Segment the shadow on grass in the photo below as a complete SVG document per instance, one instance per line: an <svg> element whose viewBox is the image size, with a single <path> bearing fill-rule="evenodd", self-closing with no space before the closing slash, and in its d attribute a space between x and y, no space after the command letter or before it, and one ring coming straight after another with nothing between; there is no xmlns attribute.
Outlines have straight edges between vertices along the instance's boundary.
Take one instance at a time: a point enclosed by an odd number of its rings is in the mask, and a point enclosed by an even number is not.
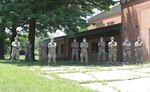
<svg viewBox="0 0 150 92"><path fill-rule="evenodd" d="M58 59L57 64L50 64L49 66L57 67L62 66L95 66L106 67L119 66L123 66L124 64L125 63L119 62L112 63L100 62L92 61L87 64L81 64L78 62L72 62L68 60L59 60ZM42 62L36 61L38 60L34 61L31 61L19 60L19 62L8 60L1 60L0 63L5 64L10 64L20 66L48 66L48 62L44 61ZM131 65L133 64L128 64Z"/></svg>
<svg viewBox="0 0 150 92"><path fill-rule="evenodd" d="M31 61L19 60L19 62L17 62L14 60L15 61L7 60L1 60L0 63L5 64L10 64L20 66L34 66L39 65L38 62L39 61Z"/></svg>

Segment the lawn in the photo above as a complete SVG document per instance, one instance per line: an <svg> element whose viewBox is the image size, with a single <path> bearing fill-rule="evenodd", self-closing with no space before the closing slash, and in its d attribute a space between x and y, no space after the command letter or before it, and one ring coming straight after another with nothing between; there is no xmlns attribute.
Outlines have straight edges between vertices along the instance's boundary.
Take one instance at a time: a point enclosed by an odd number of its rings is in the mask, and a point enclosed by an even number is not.
<svg viewBox="0 0 150 92"><path fill-rule="evenodd" d="M20 62L18 63L12 62L9 60L0 60L0 92L93 92L93 91L87 88L83 87L80 86L79 82L65 79L59 77L54 73L48 74L54 78L52 79L48 79L45 77L41 76L41 74L45 74L46 73L38 68L43 67L43 65L47 65L47 63L45 63L41 65L36 61L34 62L24 61L24 56L20 56ZM57 61L57 64L51 67L53 67L57 68L57 67L61 68L65 68L68 69L73 66L78 66L84 68L81 70L86 69L93 69L96 71L118 70L129 70L143 68L148 68L150 67L150 63L140 64L130 64L118 63L112 64L94 63L87 65L84 66L83 64L82 66L79 64L72 64L71 62L67 61ZM78 71L73 70L69 72L80 72ZM82 72L86 72L90 70L84 70L86 71L82 71ZM105 81L100 81L101 83L105 83Z"/></svg>
<svg viewBox="0 0 150 92"><path fill-rule="evenodd" d="M73 82L68 80L62 79L58 77L57 76L52 74L52 76L57 77L53 79L48 79L44 77L40 76L42 72L39 69L40 66L36 65L37 69L31 69L31 66L29 66L34 64L31 64L23 62L18 65L19 64L14 63L10 63L10 61L8 60L1 60L0 63L0 92L93 92L93 91L86 88L80 86L77 82Z"/></svg>

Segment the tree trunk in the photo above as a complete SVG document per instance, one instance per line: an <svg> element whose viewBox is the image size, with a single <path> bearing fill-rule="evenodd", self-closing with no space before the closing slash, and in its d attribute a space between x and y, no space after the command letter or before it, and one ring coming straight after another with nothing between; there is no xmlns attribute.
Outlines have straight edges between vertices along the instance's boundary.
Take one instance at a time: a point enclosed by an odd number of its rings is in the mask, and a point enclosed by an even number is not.
<svg viewBox="0 0 150 92"><path fill-rule="evenodd" d="M36 23L36 19L35 18L31 18L29 21L29 33L28 38L32 46L31 49L31 58L33 62L35 59L34 51L35 39L35 35Z"/></svg>
<svg viewBox="0 0 150 92"><path fill-rule="evenodd" d="M0 32L0 59L4 59L4 52L5 52L4 48L4 44L5 32L5 22L3 21L1 21L0 28L1 29Z"/></svg>
<svg viewBox="0 0 150 92"><path fill-rule="evenodd" d="M17 33L16 28L18 28L14 26L13 25L11 30L12 34L11 39L10 37L11 43L10 44L13 42L15 37L16 37ZM10 54L10 59L11 59L12 47L11 45Z"/></svg>

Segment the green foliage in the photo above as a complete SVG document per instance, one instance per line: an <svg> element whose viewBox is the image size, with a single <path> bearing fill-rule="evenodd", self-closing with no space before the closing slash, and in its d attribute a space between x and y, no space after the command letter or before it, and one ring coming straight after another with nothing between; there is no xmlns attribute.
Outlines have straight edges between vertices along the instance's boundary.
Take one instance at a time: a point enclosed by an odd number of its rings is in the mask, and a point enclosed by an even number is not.
<svg viewBox="0 0 150 92"><path fill-rule="evenodd" d="M27 35L22 35L17 37L19 42L20 42L20 46L21 50L25 50L25 44L27 43L28 39Z"/></svg>
<svg viewBox="0 0 150 92"><path fill-rule="evenodd" d="M7 19L7 27L11 27L14 26L19 27L17 26L22 26L27 23L28 25L28 19L32 18L36 18L37 24L37 29L40 30L36 33L39 34L45 34L48 32L43 29L46 29L51 32L55 32L58 29L64 29L67 34L70 35L71 35L78 32L80 30L77 28L81 27L79 28L83 29L87 27L86 22L86 17L93 14L93 9L104 10L109 10L109 6L114 4L116 3L112 0L1 0L0 3L0 14Z"/></svg>

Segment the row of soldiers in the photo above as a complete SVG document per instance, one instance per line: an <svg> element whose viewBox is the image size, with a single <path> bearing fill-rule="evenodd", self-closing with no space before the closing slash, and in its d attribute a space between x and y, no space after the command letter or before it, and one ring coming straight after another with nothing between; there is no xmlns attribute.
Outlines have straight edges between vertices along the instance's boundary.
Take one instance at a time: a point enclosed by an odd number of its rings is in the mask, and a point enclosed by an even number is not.
<svg viewBox="0 0 150 92"><path fill-rule="evenodd" d="M13 61L14 60L18 61L19 59L19 53L20 49L19 51L20 46L20 42L16 39L18 38L15 38L11 45L12 47L11 60ZM31 62L31 48L32 46L30 42L27 42L25 45L25 60L30 60Z"/></svg>
<svg viewBox="0 0 150 92"><path fill-rule="evenodd" d="M117 61L117 43L114 39L114 37L110 37L111 41L108 43L109 51L109 62ZM56 63L56 46L57 46L56 42L52 39L51 40L48 44L48 63L51 64L53 59L53 63ZM83 40L80 44L81 51L80 56L81 61L79 62L88 64L88 49L89 45L85 38L83 38ZM128 39L129 38L125 38L125 40L122 45L123 47L123 61L128 62L128 61L132 61L131 56L131 44ZM97 46L98 44L98 56L97 60L100 61L98 60L106 61L106 53L105 49L106 45L105 40L104 42L103 37L100 37L100 41L99 39ZM136 61L142 61L142 49L143 43L140 37L138 37L137 40L134 45L135 47L135 53ZM14 42L12 42L12 49L11 60L12 60L16 59L18 62L19 58L19 52L20 42L19 42L16 37ZM79 45L75 37L74 40L71 44L72 50L72 56L71 60L72 62L75 57L78 62L79 60L78 55L79 49L78 51ZM27 42L25 46L25 54L26 60L31 60L31 46L33 46L29 43L31 42ZM38 45L39 47L39 61L43 60L40 58L43 57L43 39L41 38Z"/></svg>
<svg viewBox="0 0 150 92"><path fill-rule="evenodd" d="M114 37L109 38L112 40L108 43L108 44L109 50L108 48L109 54L109 62L117 61L117 43L114 39ZM125 38L125 40L122 45L123 47L123 61L126 62L130 62L132 61L131 56L131 44L128 39L129 38ZM100 37L100 41L98 41L98 56L97 60L106 61L106 53L105 49L106 45L105 40L104 42L103 37ZM88 43L86 42L86 38L83 38L83 42L80 43L81 51L80 57L81 59L81 63L83 63L84 62L83 60L85 59L85 63L88 63L88 50L87 52L88 47ZM140 37L138 37L137 40L134 45L135 47L135 52L136 62L142 61L142 49L143 43ZM78 56L78 52L79 44L76 40L76 39L73 40L75 41L71 43L72 51L72 56L71 61L73 61L74 57L78 60L79 60Z"/></svg>

